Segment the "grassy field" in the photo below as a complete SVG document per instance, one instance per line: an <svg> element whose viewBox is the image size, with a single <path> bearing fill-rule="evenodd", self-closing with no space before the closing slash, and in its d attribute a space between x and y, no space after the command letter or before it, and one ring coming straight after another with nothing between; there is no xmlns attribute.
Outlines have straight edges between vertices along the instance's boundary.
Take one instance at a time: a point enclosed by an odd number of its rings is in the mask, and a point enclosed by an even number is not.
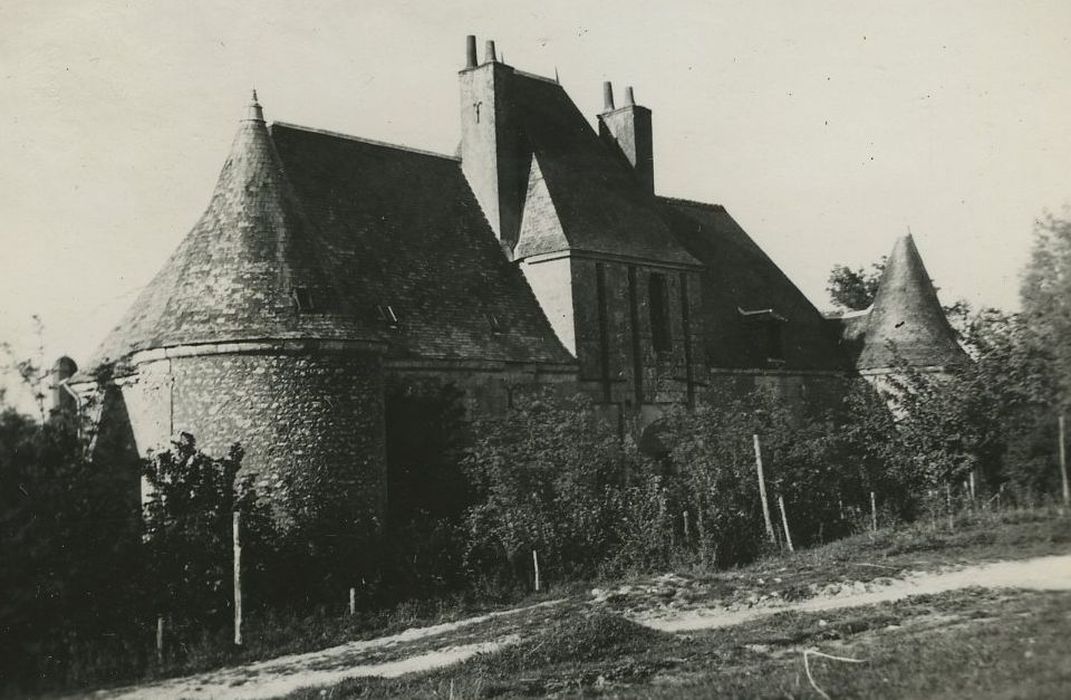
<svg viewBox="0 0 1071 700"><path fill-rule="evenodd" d="M642 610L657 580L639 578L619 584L603 605L580 605L574 600L534 619L519 643L444 670L394 679L362 679L296 693L297 698L453 697L596 696L619 697L823 697L807 675L808 665L814 684L833 697L1031 697L1068 697L1071 693L1071 662L1064 644L1071 634L1071 593L968 589L865 607L807 614L787 612L729 628L680 634L661 633L634 623L619 613ZM779 595L811 596L834 587L969 563L1024 558L1071 551L1071 521L1035 511L964 517L952 532L926 523L913 528L862 535L787 557L772 558L723 574L686 569L678 573L695 601L723 603L755 598L775 584ZM805 665L804 650L814 650L860 663L811 656Z"/></svg>

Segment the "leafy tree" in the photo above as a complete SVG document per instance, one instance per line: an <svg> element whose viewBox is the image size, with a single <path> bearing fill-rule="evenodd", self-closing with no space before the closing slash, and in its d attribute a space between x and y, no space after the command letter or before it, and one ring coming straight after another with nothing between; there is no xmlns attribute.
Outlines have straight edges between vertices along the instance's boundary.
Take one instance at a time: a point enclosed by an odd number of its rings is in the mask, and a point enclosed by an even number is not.
<svg viewBox="0 0 1071 700"><path fill-rule="evenodd" d="M885 255L877 262L872 264L869 270L861 267L854 270L847 266L839 264L834 265L829 276L827 289L834 304L840 307L850 310L861 310L870 306L873 302L881 276L884 270L887 260Z"/></svg>
<svg viewBox="0 0 1071 700"><path fill-rule="evenodd" d="M1059 392L1056 398L1065 409L1071 402L1071 208L1065 208L1062 218L1048 214L1036 222L1031 257L1024 271L1020 292L1023 315L1031 337L1031 342L1038 352L1045 353L1052 365Z"/></svg>
<svg viewBox="0 0 1071 700"><path fill-rule="evenodd" d="M271 549L275 540L274 523L267 503L258 499L251 475L238 476L243 454L240 445L233 446L225 457L215 460L197 449L194 437L184 432L172 448L147 460L144 474L149 496L143 507L144 537L147 554L152 605L158 613L167 614L178 627L188 623L217 626L226 619L231 609L233 574L233 542L232 515L236 512L241 515L243 554L243 586L263 587L265 569L273 560ZM250 601L263 601L264 596L252 595Z"/></svg>
<svg viewBox="0 0 1071 700"><path fill-rule="evenodd" d="M474 571L517 583L528 581L531 550L538 550L542 566L562 577L591 575L620 542L615 527L615 507L630 500L622 494L628 474L643 472L634 448L621 443L614 426L601 418L588 398L578 396L561 402L548 393L541 393L520 399L516 408L507 414L477 419L473 432L476 438L464 464L479 497L466 516L467 560ZM625 526L635 531L635 522Z"/></svg>
<svg viewBox="0 0 1071 700"><path fill-rule="evenodd" d="M115 498L115 471L106 463L86 459L72 422L57 419L42 424L9 408L0 412L0 648L1 679L13 685L9 689L52 686L77 676L76 662L90 652L98 655L100 668L120 667L130 655L135 657L136 621L141 578L139 565L136 509Z"/></svg>

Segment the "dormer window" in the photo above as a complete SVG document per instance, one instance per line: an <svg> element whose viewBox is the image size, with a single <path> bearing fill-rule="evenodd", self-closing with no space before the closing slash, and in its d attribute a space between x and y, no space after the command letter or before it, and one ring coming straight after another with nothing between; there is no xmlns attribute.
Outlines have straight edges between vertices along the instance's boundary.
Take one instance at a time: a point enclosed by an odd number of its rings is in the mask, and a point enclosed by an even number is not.
<svg viewBox="0 0 1071 700"><path fill-rule="evenodd" d="M387 325L392 328L396 328L399 322L396 314L391 305L377 305L376 310L378 318Z"/></svg>
<svg viewBox="0 0 1071 700"><path fill-rule="evenodd" d="M315 311L314 301L311 292L306 286L293 287L291 291L291 296L297 308L298 312L303 313L307 313Z"/></svg>
<svg viewBox="0 0 1071 700"><path fill-rule="evenodd" d="M492 333L497 334L502 334L502 327L500 322L498 318L495 314L491 313L487 313L486 316L488 323L491 328Z"/></svg>

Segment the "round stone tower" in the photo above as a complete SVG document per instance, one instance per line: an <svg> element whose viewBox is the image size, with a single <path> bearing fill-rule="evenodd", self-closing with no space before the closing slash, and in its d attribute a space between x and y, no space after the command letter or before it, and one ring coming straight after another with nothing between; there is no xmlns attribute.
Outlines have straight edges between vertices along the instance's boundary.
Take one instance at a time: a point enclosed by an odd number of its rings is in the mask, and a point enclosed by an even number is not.
<svg viewBox="0 0 1071 700"><path fill-rule="evenodd" d="M359 325L350 300L339 293L326 259L330 254L313 228L289 182L254 92L205 213L100 347L77 388L98 398L99 434L117 431L129 434L139 455L168 447L173 434L192 433L202 451L221 457L237 441L245 451L243 471L253 471L268 485L288 484L311 494L318 488L348 502L353 512L378 517L385 507L386 487L382 358L385 347L372 331Z"/></svg>

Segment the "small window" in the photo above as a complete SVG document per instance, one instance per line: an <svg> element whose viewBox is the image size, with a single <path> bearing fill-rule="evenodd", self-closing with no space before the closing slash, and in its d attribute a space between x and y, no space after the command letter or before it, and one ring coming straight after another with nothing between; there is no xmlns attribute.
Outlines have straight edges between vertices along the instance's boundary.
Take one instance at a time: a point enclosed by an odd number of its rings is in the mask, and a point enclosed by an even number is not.
<svg viewBox="0 0 1071 700"><path fill-rule="evenodd" d="M748 310L738 307L738 312L751 329L750 333L757 351L763 353L768 364L776 368L785 365L785 359L783 332L788 319L771 308L764 309Z"/></svg>
<svg viewBox="0 0 1071 700"><path fill-rule="evenodd" d="M669 351L672 347L672 341L668 310L669 304L668 288L664 274L658 273L651 273L649 283L649 307L653 346L656 351Z"/></svg>
<svg viewBox="0 0 1071 700"><path fill-rule="evenodd" d="M296 287L292 289L291 294L299 312L307 313L315 310L313 298L310 290L306 287Z"/></svg>
<svg viewBox="0 0 1071 700"><path fill-rule="evenodd" d="M491 313L487 313L486 316L488 322L491 328L492 333L499 334L502 332L502 327L500 322L498 318L495 314Z"/></svg>
<svg viewBox="0 0 1071 700"><path fill-rule="evenodd" d="M376 310L379 320L393 328L398 326L398 318L391 305L377 305Z"/></svg>

